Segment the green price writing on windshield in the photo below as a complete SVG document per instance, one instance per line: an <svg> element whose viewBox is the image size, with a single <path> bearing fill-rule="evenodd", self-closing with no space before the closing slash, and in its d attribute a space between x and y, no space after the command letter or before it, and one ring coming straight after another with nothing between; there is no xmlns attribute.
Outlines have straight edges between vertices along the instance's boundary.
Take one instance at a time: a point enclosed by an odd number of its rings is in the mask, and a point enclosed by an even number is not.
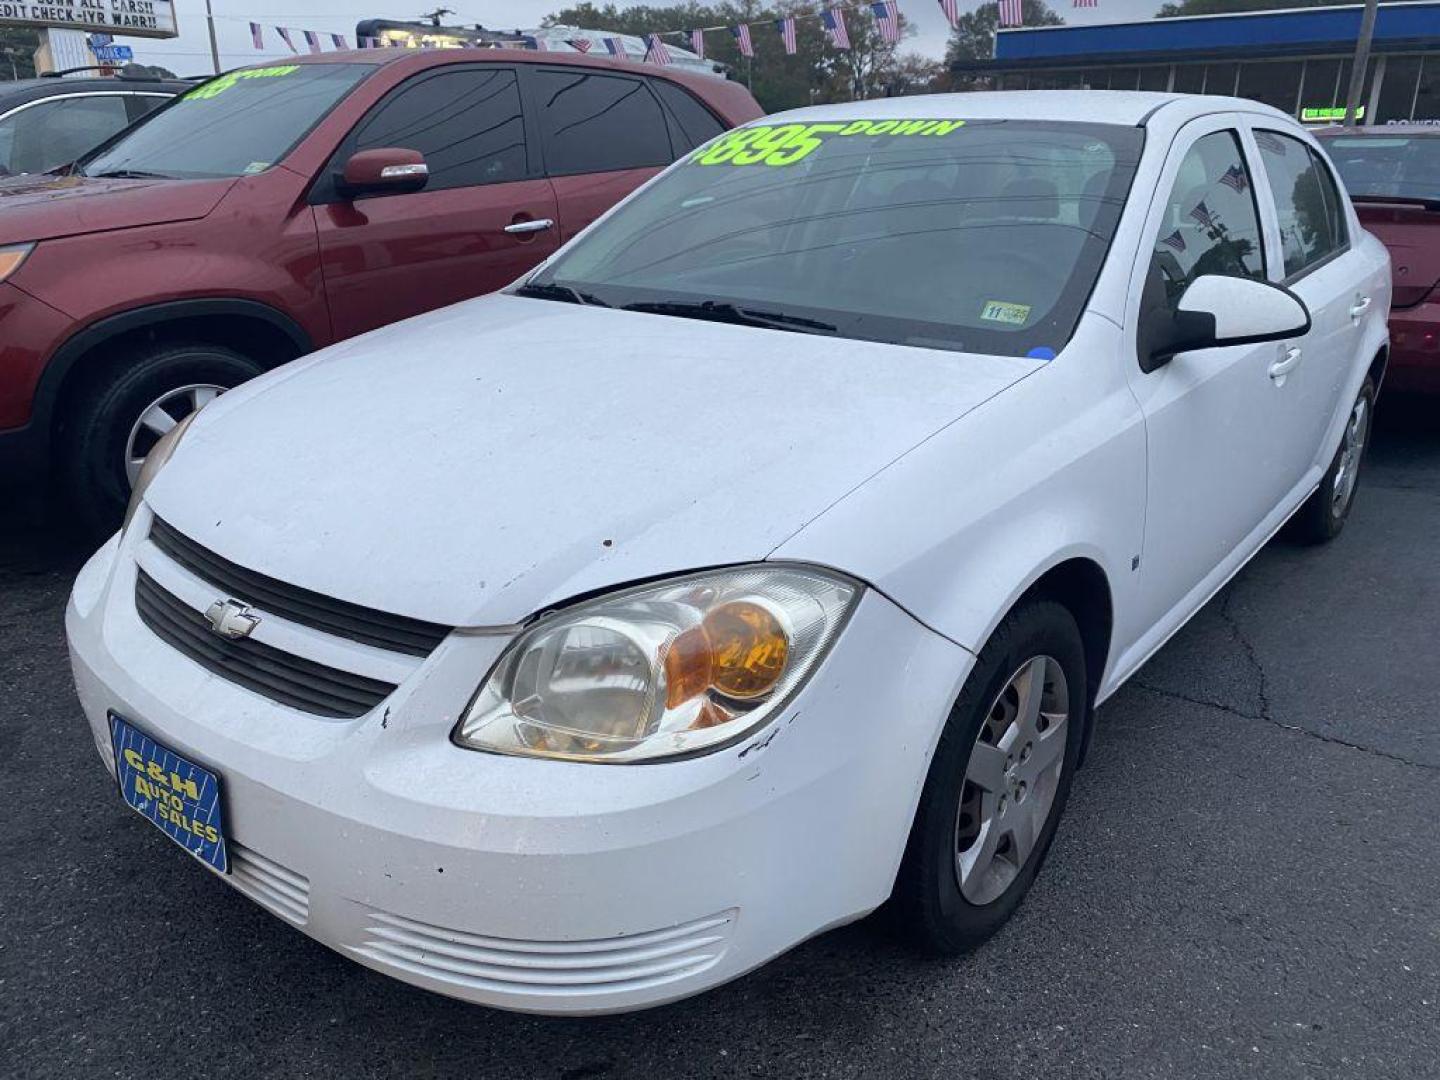
<svg viewBox="0 0 1440 1080"><path fill-rule="evenodd" d="M298 64L272 67L249 69L231 72L216 78L185 94L183 100L188 101L208 99L215 97L227 90L241 80L281 77L292 73L298 70Z"/></svg>
<svg viewBox="0 0 1440 1080"><path fill-rule="evenodd" d="M751 165L786 166L801 160L816 150L830 137L871 136L947 136L964 125L964 120L898 120L892 120L749 126L730 133L697 153L690 161L702 165Z"/></svg>

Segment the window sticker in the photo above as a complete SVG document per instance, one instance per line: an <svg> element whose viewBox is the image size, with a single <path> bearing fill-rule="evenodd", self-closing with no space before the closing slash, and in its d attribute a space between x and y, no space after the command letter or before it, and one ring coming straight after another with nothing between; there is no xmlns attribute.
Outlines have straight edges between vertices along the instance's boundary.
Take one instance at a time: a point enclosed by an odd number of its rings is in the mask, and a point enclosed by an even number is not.
<svg viewBox="0 0 1440 1080"><path fill-rule="evenodd" d="M243 173L246 175L253 175L264 171L270 166L271 162L261 161L252 161L244 168Z"/></svg>
<svg viewBox="0 0 1440 1080"><path fill-rule="evenodd" d="M690 159L692 163L703 165L748 165L787 166L804 159L831 138L859 136L946 136L963 127L965 120L897 120L860 121L809 124L758 125L737 129L699 151Z"/></svg>
<svg viewBox="0 0 1440 1080"><path fill-rule="evenodd" d="M979 317L984 320L1018 326L1023 326L1029 318L1031 306L1022 304L990 300L985 303Z"/></svg>
<svg viewBox="0 0 1440 1080"><path fill-rule="evenodd" d="M299 65L284 65L273 67L248 69L230 72L218 77L183 95L182 100L189 101L210 99L223 93L242 79L271 78L282 77L299 70Z"/></svg>

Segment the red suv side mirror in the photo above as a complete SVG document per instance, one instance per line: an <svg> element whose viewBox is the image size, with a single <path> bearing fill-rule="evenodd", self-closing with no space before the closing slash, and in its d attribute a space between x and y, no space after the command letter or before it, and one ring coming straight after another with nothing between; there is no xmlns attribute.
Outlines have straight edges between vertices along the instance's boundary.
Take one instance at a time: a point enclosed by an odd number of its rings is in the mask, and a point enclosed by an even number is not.
<svg viewBox="0 0 1440 1080"><path fill-rule="evenodd" d="M338 186L343 194L350 197L372 193L402 193L420 191L428 181L428 167L421 152L409 149L385 147L361 151L354 154L346 161Z"/></svg>

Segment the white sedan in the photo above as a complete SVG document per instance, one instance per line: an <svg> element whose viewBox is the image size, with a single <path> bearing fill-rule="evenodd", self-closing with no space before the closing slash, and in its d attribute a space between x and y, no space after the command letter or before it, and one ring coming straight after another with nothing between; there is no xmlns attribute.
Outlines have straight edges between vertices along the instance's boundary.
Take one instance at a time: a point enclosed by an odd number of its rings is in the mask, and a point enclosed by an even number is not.
<svg viewBox="0 0 1440 1080"><path fill-rule="evenodd" d="M66 617L75 677L94 740L127 802L218 875L312 937L381 972L468 1001L538 1012L596 1013L656 1005L729 981L810 936L891 902L928 948L950 954L984 941L1016 910L1049 848L1100 705L1287 521L1306 540L1330 539L1345 523L1387 354L1387 252L1362 229L1315 140L1282 113L1239 99L1077 92L917 97L799 110L727 134L673 166L509 291L415 318L298 360L219 399L165 437L147 462L125 527L81 571Z"/></svg>

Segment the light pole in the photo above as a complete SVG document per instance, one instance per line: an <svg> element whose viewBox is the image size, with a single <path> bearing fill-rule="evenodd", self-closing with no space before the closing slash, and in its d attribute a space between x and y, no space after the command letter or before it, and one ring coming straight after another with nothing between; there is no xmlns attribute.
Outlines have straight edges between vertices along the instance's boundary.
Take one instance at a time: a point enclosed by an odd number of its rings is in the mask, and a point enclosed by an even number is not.
<svg viewBox="0 0 1440 1080"><path fill-rule="evenodd" d="M1367 0L1356 45L1343 122L1344 126L1354 126L1356 122L1364 87L1365 74L1371 49L1378 8L1378 0Z"/></svg>

